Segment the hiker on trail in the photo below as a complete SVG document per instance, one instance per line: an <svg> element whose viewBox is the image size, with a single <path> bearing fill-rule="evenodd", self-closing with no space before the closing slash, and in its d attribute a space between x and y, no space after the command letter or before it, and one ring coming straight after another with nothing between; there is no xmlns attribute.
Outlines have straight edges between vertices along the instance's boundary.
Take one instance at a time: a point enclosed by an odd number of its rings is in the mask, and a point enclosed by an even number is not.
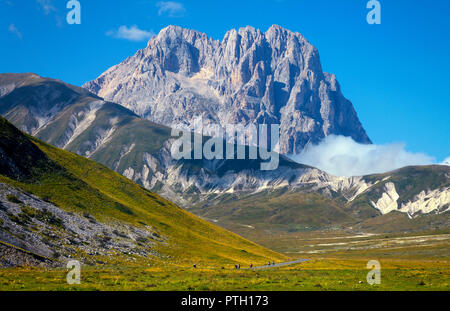
<svg viewBox="0 0 450 311"><path fill-rule="evenodd" d="M270 260L268 263L269 267L271 264Z"/></svg>
<svg viewBox="0 0 450 311"><path fill-rule="evenodd" d="M272 265L275 265L275 263L276 262L272 261Z"/></svg>
<svg viewBox="0 0 450 311"><path fill-rule="evenodd" d="M235 269L238 269L238 267L235 263Z"/></svg>
<svg viewBox="0 0 450 311"><path fill-rule="evenodd" d="M238 268L239 270L241 267L239 263Z"/></svg>

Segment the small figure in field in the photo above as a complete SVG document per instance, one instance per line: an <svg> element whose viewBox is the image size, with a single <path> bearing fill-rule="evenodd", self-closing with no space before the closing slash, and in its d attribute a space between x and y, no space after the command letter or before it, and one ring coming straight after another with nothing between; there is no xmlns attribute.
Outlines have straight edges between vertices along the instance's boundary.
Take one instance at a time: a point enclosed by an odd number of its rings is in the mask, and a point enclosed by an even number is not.
<svg viewBox="0 0 450 311"><path fill-rule="evenodd" d="M240 263L238 266L238 269L242 268L241 267Z"/></svg>
<svg viewBox="0 0 450 311"><path fill-rule="evenodd" d="M276 262L272 261L272 265L275 265L275 263Z"/></svg>
<svg viewBox="0 0 450 311"><path fill-rule="evenodd" d="M271 264L270 260L268 263L269 267Z"/></svg>
<svg viewBox="0 0 450 311"><path fill-rule="evenodd" d="M250 267L250 269L253 268L253 264L251 262Z"/></svg>
<svg viewBox="0 0 450 311"><path fill-rule="evenodd" d="M195 264L194 263L193 268L197 268L197 265Z"/></svg>
<svg viewBox="0 0 450 311"><path fill-rule="evenodd" d="M235 269L238 269L238 267L235 263Z"/></svg>

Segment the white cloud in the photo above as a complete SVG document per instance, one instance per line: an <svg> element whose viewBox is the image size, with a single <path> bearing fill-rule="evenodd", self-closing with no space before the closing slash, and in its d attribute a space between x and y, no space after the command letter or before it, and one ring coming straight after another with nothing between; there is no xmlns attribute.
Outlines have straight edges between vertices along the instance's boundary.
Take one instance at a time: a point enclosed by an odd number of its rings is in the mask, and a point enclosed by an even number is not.
<svg viewBox="0 0 450 311"><path fill-rule="evenodd" d="M55 20L58 27L62 27L63 26L63 22L65 19L64 17L64 13L58 10L53 4L54 0L36 0L36 2L40 5L40 9L42 10L44 14L48 16L52 16Z"/></svg>
<svg viewBox="0 0 450 311"><path fill-rule="evenodd" d="M158 14L160 16L164 14L166 14L170 17L182 17L186 11L186 10L182 3L171 1L161 1L156 4L156 5L159 9Z"/></svg>
<svg viewBox="0 0 450 311"><path fill-rule="evenodd" d="M450 166L450 157L448 157L440 164L443 165Z"/></svg>
<svg viewBox="0 0 450 311"><path fill-rule="evenodd" d="M147 40L154 36L156 34L152 31L147 31L139 29L136 25L134 25L130 27L123 25L118 28L118 30L114 30L107 32L107 35L110 36L131 41L142 41Z"/></svg>
<svg viewBox="0 0 450 311"><path fill-rule="evenodd" d="M44 11L45 14L47 15L54 11L57 11L55 7L52 5L52 1L50 0L37 0L37 1L41 6Z"/></svg>
<svg viewBox="0 0 450 311"><path fill-rule="evenodd" d="M19 30L14 24L10 24L10 26L8 28L9 31L14 34L20 39L24 38L23 37L22 34Z"/></svg>
<svg viewBox="0 0 450 311"><path fill-rule="evenodd" d="M428 165L434 163L434 158L422 153L411 153L405 150L405 144L370 145L357 143L350 137L331 135L324 139L317 145L311 145L304 150L301 154L290 157L295 161L315 167L337 176L359 176L371 174L388 172L403 167L413 165Z"/></svg>

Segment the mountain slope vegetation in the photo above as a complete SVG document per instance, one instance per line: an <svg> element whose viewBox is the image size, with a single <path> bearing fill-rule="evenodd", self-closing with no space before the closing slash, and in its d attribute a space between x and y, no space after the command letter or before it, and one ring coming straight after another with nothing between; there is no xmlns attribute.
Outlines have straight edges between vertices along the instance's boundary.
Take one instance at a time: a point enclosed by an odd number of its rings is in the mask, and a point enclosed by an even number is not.
<svg viewBox="0 0 450 311"><path fill-rule="evenodd" d="M149 232L154 239L151 243L144 244L147 248L150 244L156 258L182 264L195 263L213 264L239 262L245 263L271 260L282 260L283 256L259 246L223 229L198 218L178 207L174 204L130 181L126 178L97 163L67 151L61 150L20 132L4 118L0 118L0 151L1 159L0 184L5 185L1 195L10 201L9 205L26 210L20 199L11 199L11 188L34 199L38 198L72 215L86 217L97 223L107 226L126 225L130 232L137 231ZM24 222L29 221L22 213L7 216L15 221L14 226L21 225L20 217L24 217ZM53 228L57 240L60 232L66 231L64 220L60 225ZM2 226L3 235L8 235L9 228ZM0 213L5 218L5 208L1 208ZM129 234L129 239L133 239L133 235ZM28 162L28 158L35 162ZM137 246L140 241L135 241Z"/></svg>

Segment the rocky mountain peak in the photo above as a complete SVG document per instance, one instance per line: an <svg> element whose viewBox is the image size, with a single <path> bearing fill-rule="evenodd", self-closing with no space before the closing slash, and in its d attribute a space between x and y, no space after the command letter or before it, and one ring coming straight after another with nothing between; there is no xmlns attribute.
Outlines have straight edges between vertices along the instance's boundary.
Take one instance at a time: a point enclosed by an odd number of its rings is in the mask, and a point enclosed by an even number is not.
<svg viewBox="0 0 450 311"><path fill-rule="evenodd" d="M84 87L104 98L118 103L130 109L137 114L154 122L173 127L180 125L191 125L194 119L201 116L206 121L224 125L230 123L275 123L281 126L281 153L299 153L308 142L317 142L329 134L352 136L357 142L371 143L360 123L351 103L342 95L335 77L322 71L319 53L301 34L287 30L278 25L273 25L265 32L250 26L228 31L222 41L215 40L203 33L177 26L168 26L149 41L147 47L104 73L96 80L86 83Z"/></svg>

